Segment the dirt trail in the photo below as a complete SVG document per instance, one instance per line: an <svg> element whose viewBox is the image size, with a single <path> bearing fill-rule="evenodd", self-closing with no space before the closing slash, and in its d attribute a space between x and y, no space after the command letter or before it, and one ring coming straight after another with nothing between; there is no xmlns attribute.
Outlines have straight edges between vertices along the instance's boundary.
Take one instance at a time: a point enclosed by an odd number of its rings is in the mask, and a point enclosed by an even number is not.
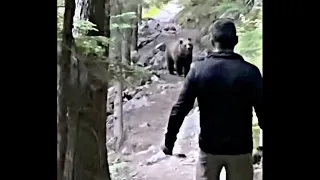
<svg viewBox="0 0 320 180"><path fill-rule="evenodd" d="M165 83L162 85L167 86L161 93L153 92L154 94L149 96L148 99L152 104L148 107L141 107L125 115L125 122L127 122L131 130L128 134L127 145L130 144L136 146L132 149L134 154L130 159L131 162L129 163L130 169L137 171L136 175L133 179L161 180L165 179L170 180L192 180L194 172L194 164L196 161L197 148L196 133L197 127L193 127L196 125L194 116L187 117L181 129L175 146L174 153L185 153L188 157L184 159L180 159L174 156L163 159L151 165L148 165L148 160L156 154L160 152L160 147L163 143L165 130L167 125L169 114L173 105L177 99L182 86L183 80L180 78L167 75L170 79L167 79ZM158 89L150 87L151 92ZM156 84L153 86L161 86L161 83L160 84Z"/></svg>
<svg viewBox="0 0 320 180"><path fill-rule="evenodd" d="M197 162L198 144L197 139L199 131L199 114L196 108L186 117L178 135L178 139L175 145L174 153L182 153L186 154L187 158L180 158L173 156L168 156L152 164L149 164L150 158L155 157L159 154L162 154L160 147L164 141L164 134L166 130L169 114L173 105L177 99L183 84L183 79L179 77L166 74L161 78L165 81L150 85L149 90L150 95L147 98L150 105L138 108L124 114L124 122L127 130L127 138L125 144L126 150L123 151L123 158L129 170L126 175L123 175L121 179L130 180L130 179L141 180L193 180L195 172L195 163Z"/></svg>

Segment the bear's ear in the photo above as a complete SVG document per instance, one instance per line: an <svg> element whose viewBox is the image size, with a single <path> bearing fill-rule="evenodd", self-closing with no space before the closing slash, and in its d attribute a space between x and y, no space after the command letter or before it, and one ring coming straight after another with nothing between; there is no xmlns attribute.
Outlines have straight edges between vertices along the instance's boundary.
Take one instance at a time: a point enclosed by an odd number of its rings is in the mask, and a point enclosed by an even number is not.
<svg viewBox="0 0 320 180"><path fill-rule="evenodd" d="M188 38L188 41L192 41L192 39L190 38Z"/></svg>
<svg viewBox="0 0 320 180"><path fill-rule="evenodd" d="M182 44L183 44L183 39L179 39L179 43Z"/></svg>

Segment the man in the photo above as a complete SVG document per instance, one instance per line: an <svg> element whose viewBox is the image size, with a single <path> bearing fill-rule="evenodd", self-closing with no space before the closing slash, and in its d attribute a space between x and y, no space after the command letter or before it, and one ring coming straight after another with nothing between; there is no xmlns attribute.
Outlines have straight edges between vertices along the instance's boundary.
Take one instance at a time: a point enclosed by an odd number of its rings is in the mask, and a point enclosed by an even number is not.
<svg viewBox="0 0 320 180"><path fill-rule="evenodd" d="M228 180L253 180L253 175L252 158L251 154L253 149L252 128L252 107L254 107L259 121L259 125L261 129L263 128L262 85L262 77L259 69L255 66L245 61L242 57L234 52L234 48L238 42L235 25L230 19L217 19L213 24L211 42L215 50L208 55L204 61L197 62L187 75L183 89L176 104L172 108L165 137L165 144L162 149L165 154L172 155L172 150L179 130L185 117L192 108L195 100L197 97L200 113L200 125L201 131L199 137L199 146L201 150L197 167L196 180L218 180L222 168L225 167Z"/></svg>

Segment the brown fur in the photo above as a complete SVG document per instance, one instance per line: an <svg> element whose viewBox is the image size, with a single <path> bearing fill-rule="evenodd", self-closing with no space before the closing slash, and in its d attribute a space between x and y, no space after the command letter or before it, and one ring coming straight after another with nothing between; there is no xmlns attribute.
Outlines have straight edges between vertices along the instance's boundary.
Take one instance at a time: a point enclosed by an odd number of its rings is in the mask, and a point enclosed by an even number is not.
<svg viewBox="0 0 320 180"><path fill-rule="evenodd" d="M167 67L170 74L174 74L174 69L176 69L178 75L180 76L184 75L185 76L188 74L192 60L193 43L191 42L191 38L186 39L182 38L172 43L167 46L166 51Z"/></svg>

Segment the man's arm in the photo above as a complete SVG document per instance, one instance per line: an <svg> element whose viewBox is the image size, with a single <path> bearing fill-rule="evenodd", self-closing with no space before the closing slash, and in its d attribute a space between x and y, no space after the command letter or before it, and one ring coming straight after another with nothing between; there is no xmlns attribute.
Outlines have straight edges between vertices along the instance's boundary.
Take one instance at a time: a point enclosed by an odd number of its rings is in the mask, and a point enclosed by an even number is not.
<svg viewBox="0 0 320 180"><path fill-rule="evenodd" d="M173 107L171 111L167 128L167 132L165 136L165 144L166 148L173 150L174 144L176 140L176 135L177 135L185 117L193 107L196 96L195 75L194 69L192 68L189 72L186 78L184 86L180 94L177 102Z"/></svg>
<svg viewBox="0 0 320 180"><path fill-rule="evenodd" d="M253 71L253 83L254 87L253 96L253 106L255 110L258 120L260 128L261 129L263 129L264 118L263 96L262 89L262 87L263 81L262 76L258 68L256 66Z"/></svg>

